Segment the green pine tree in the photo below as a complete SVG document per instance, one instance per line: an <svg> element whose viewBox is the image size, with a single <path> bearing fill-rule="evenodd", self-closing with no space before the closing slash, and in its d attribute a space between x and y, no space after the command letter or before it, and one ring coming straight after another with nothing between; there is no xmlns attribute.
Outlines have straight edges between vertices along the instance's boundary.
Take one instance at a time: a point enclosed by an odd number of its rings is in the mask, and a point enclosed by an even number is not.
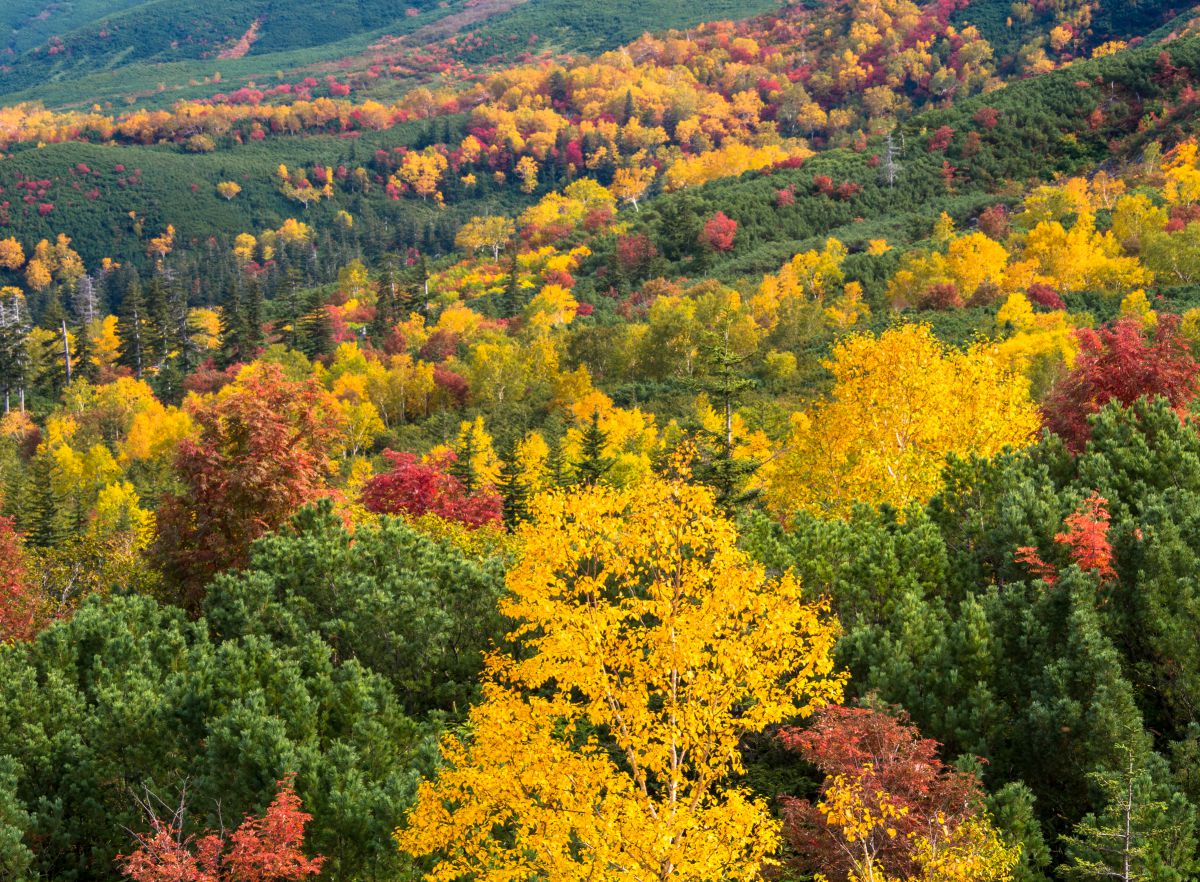
<svg viewBox="0 0 1200 882"><path fill-rule="evenodd" d="M586 486L593 486L602 482L612 466L612 460L604 455L608 440L608 435L600 426L598 412L594 412L589 423L582 433L580 459L574 466L576 482Z"/></svg>
<svg viewBox="0 0 1200 882"><path fill-rule="evenodd" d="M518 461L515 447L512 447L503 459L502 466L497 479L497 488L503 500L503 516L506 527L511 531L530 517L529 502L531 494Z"/></svg>

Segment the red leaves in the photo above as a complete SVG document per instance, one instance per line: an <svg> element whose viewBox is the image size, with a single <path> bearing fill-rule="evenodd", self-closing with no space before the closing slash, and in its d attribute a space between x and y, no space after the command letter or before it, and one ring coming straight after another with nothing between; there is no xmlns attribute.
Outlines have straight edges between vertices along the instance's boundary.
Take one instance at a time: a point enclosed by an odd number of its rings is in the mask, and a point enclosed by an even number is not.
<svg viewBox="0 0 1200 882"><path fill-rule="evenodd" d="M307 858L302 849L305 826L312 816L304 812L290 778L278 782L279 792L262 817L248 816L226 841L222 834L208 833L201 837L185 836L180 828L181 811L170 821L163 821L151 813L152 834L137 834L138 849L131 854L118 856L123 874L137 882L292 882L319 873L323 857Z"/></svg>
<svg viewBox="0 0 1200 882"><path fill-rule="evenodd" d="M1113 550L1108 538L1110 515L1107 509L1107 500L1094 491L1065 521L1066 531L1056 534L1054 541L1067 547L1073 561L1080 569L1096 573L1101 582L1117 578L1113 565Z"/></svg>
<svg viewBox="0 0 1200 882"><path fill-rule="evenodd" d="M35 636L42 606L38 598L36 586L28 577L22 547L10 519L0 517L0 620L0 644L15 640L27 640Z"/></svg>
<svg viewBox="0 0 1200 882"><path fill-rule="evenodd" d="M639 233L618 236L616 243L616 261L620 270L628 275L637 275L648 271L658 252L654 242L647 235Z"/></svg>
<svg viewBox="0 0 1200 882"><path fill-rule="evenodd" d="M1070 449L1078 453L1085 445L1092 431L1087 419L1113 400L1128 405L1142 397L1164 396L1181 417L1196 394L1198 365L1187 342L1179 333L1179 317L1163 313L1154 328L1146 330L1136 318L1126 318L1098 331L1085 328L1077 331L1081 351L1071 372L1054 387L1043 407L1047 425L1064 439Z"/></svg>
<svg viewBox="0 0 1200 882"><path fill-rule="evenodd" d="M252 541L283 524L299 507L329 492L327 482L333 467L328 451L335 449L343 431L340 413L334 401L316 380L292 381L274 364L257 363L243 370L236 381L214 396L194 401L188 406L199 428L199 437L181 442L176 455L176 469L187 491L167 497L160 509L156 555L181 588L184 602L194 606L208 577L225 568L244 564Z"/></svg>
<svg viewBox="0 0 1200 882"><path fill-rule="evenodd" d="M963 300L957 286L952 282L947 282L931 285L920 293L918 300L918 307L922 309L935 310L947 310L963 307Z"/></svg>
<svg viewBox="0 0 1200 882"><path fill-rule="evenodd" d="M956 131L948 126L944 125L935 130L928 143L927 148L929 152L943 151L949 146Z"/></svg>
<svg viewBox="0 0 1200 882"><path fill-rule="evenodd" d="M710 250L718 252L727 252L732 250L738 225L736 221L730 218L721 211L717 211L705 224L700 236L700 244Z"/></svg>
<svg viewBox="0 0 1200 882"><path fill-rule="evenodd" d="M1043 283L1032 283L1027 290L1027 296L1031 303L1047 309L1056 310L1065 309L1065 303L1059 293L1052 287Z"/></svg>
<svg viewBox="0 0 1200 882"><path fill-rule="evenodd" d="M982 795L976 776L945 767L938 756L938 742L921 738L918 730L901 715L897 716L871 709L830 706L821 711L813 727L806 730L784 728L780 739L827 776L822 793L837 775L863 779L863 795L908 811L891 822L898 835L880 838L877 855L881 864L898 873L906 867L913 871L910 834L918 834L937 824L939 812L951 826L974 814ZM784 798L784 836L799 855L798 868L807 873L821 872L836 880L845 880L850 867L840 834L828 825L824 816L809 800Z"/></svg>
<svg viewBox="0 0 1200 882"><path fill-rule="evenodd" d="M384 455L394 463L391 471L374 477L366 483L360 500L372 513L407 514L418 517L428 513L472 527L501 523L502 503L500 497L492 492L481 490L468 494L459 480L441 468L421 462L412 453L401 453L388 450Z"/></svg>
<svg viewBox="0 0 1200 882"><path fill-rule="evenodd" d="M1058 578L1057 571L1053 564L1049 563L1042 558L1037 548L1033 546L1022 546L1017 548L1013 558L1016 562L1024 565L1032 576L1050 586L1054 585Z"/></svg>
<svg viewBox="0 0 1200 882"><path fill-rule="evenodd" d="M1113 564L1113 549L1108 537L1110 518L1105 498L1094 492L1065 519L1065 530L1056 534L1054 538L1055 543L1066 547L1072 562L1081 570L1094 573L1101 584L1117 579L1117 574ZM1036 547L1024 546L1017 549L1014 560L1026 566L1030 574L1052 586L1058 579L1056 568L1042 558Z"/></svg>
<svg viewBox="0 0 1200 882"><path fill-rule="evenodd" d="M983 106L976 111L972 118L975 123L981 127L987 129L992 129L997 126L999 119L999 113L995 108L988 106Z"/></svg>

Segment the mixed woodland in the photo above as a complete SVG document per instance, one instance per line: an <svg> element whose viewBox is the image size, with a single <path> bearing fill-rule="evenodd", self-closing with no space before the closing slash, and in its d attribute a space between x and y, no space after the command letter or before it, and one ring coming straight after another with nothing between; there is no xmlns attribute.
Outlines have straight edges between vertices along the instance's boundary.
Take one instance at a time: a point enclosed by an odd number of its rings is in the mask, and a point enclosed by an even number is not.
<svg viewBox="0 0 1200 882"><path fill-rule="evenodd" d="M52 8L14 0L0 63L0 879L16 882L329 882L591 880L863 882L1187 882L1200 873L1200 32L1194 9L1150 0L873 0L590 4L557 0L326 4L88 0Z"/></svg>

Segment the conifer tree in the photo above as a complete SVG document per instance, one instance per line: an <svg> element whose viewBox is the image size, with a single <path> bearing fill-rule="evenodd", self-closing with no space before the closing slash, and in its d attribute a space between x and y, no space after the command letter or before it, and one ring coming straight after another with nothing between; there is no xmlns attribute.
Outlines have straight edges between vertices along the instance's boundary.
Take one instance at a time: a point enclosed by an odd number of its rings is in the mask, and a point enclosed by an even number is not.
<svg viewBox="0 0 1200 882"><path fill-rule="evenodd" d="M1163 782L1165 762L1136 742L1146 740L1140 730L1127 732L1127 738L1118 747L1118 762L1115 767L1091 773L1090 778L1105 799L1100 812L1087 815L1064 840L1069 863L1060 869L1065 879L1086 882L1116 879L1122 882L1155 882L1159 880L1191 878L1197 868L1195 831L1196 809L1180 794Z"/></svg>
<svg viewBox="0 0 1200 882"><path fill-rule="evenodd" d="M519 461L515 444L504 457L497 481L496 487L503 500L503 516L505 525L511 532L521 523L529 519L530 514L529 503L531 494Z"/></svg>
<svg viewBox="0 0 1200 882"><path fill-rule="evenodd" d="M585 486L593 486L601 483L612 466L612 460L604 455L608 440L608 434L600 427L598 411L594 411L590 421L583 431L581 439L580 459L575 465L574 469L577 482Z"/></svg>
<svg viewBox="0 0 1200 882"><path fill-rule="evenodd" d="M117 330L120 341L119 362L133 370L136 378L141 379L145 370L149 365L149 321L147 304L143 294L139 277L134 270L128 281L117 317L118 319Z"/></svg>

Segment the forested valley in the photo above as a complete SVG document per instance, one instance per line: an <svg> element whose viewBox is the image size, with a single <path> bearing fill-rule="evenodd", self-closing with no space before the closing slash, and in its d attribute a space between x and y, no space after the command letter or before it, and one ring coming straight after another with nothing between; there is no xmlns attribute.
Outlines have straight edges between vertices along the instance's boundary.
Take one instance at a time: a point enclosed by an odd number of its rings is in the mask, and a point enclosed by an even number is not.
<svg viewBox="0 0 1200 882"><path fill-rule="evenodd" d="M85 0L57 5L14 0L0 11L0 672L0 882L596 882L1186 882L1200 878L1200 7L1149 0L834 0L830 2L451 0L443 3Z"/></svg>

